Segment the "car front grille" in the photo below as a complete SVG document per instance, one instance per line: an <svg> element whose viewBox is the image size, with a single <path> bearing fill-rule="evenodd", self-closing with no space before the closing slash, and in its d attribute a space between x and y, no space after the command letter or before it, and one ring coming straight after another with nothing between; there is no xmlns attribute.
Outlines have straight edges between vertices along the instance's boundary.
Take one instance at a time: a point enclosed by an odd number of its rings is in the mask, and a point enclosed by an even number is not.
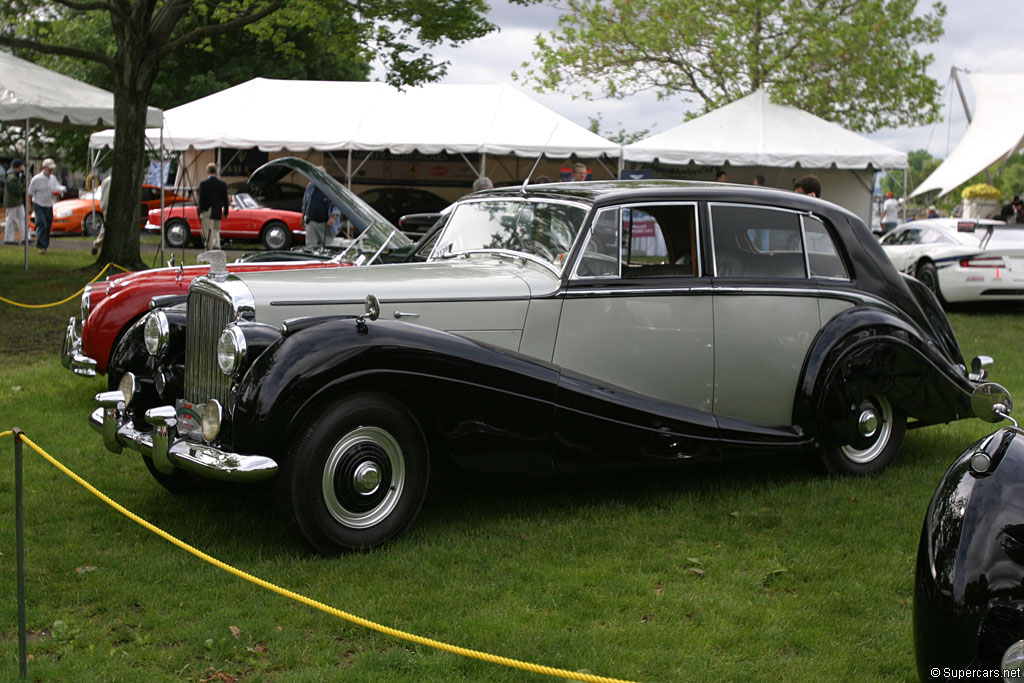
<svg viewBox="0 0 1024 683"><path fill-rule="evenodd" d="M185 400L194 404L205 403L210 399L217 399L226 410L229 406L231 379L222 373L217 365L216 352L217 343L222 330L234 317L231 303L213 293L192 287L188 297L187 314L184 392Z"/></svg>

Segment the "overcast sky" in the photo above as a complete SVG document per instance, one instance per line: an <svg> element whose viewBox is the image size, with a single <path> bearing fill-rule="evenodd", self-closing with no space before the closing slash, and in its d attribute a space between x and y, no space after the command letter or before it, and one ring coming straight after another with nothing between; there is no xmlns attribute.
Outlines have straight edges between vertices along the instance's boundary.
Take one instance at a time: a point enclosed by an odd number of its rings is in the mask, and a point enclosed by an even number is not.
<svg viewBox="0 0 1024 683"><path fill-rule="evenodd" d="M664 131L680 123L686 106L680 97L658 102L653 95L636 94L622 100L606 99L590 101L572 98L569 94L540 94L514 83L511 77L523 61L530 60L534 37L555 27L560 12L548 6L519 7L500 0L491 0L493 8L488 17L501 31L458 48L435 51L435 55L451 61L447 77L441 82L469 84L509 84L527 92L532 97L583 126L588 126L588 117L601 114L602 130L633 131L648 129L653 133ZM1024 0L947 0L947 14L944 21L945 34L940 42L926 47L935 57L928 73L942 85L948 84L951 66L982 72L1024 72ZM935 156L945 157L962 135L967 123L955 93L950 107L949 87L945 91L941 123L917 128L884 129L868 136L878 141L904 151L926 148ZM972 108L973 101L969 83L962 77ZM931 1L919 1L919 7L930 7Z"/></svg>

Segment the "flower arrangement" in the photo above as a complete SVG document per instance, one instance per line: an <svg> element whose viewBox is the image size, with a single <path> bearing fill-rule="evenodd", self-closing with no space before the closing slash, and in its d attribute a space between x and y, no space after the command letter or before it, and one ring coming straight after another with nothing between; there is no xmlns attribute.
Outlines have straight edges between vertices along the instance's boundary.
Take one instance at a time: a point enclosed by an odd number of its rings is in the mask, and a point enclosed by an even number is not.
<svg viewBox="0 0 1024 683"><path fill-rule="evenodd" d="M966 187L961 194L962 198L967 199L989 199L998 201L1001 197L1000 191L993 186L985 183L978 183Z"/></svg>

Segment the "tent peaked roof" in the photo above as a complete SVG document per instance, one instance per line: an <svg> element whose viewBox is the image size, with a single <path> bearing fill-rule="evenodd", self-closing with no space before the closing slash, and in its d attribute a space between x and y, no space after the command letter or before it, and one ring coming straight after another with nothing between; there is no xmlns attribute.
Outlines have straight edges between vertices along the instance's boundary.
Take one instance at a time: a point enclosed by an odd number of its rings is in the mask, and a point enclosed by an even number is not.
<svg viewBox="0 0 1024 683"><path fill-rule="evenodd" d="M794 107L774 104L763 89L753 93L700 117L626 146L623 151L627 161L650 162L657 160L670 164L685 164L783 167L828 168L834 166L841 169L880 168L907 168L907 154L873 141Z"/></svg>
<svg viewBox="0 0 1024 683"><path fill-rule="evenodd" d="M112 93L14 56L5 52L0 52L0 120L11 121L39 120L61 124L70 124L91 127L105 127L114 125L114 97ZM154 107L148 107L146 126L160 126L161 111Z"/></svg>
<svg viewBox="0 0 1024 683"><path fill-rule="evenodd" d="M969 73L969 78L975 92L975 113L971 124L950 156L911 193L912 197L938 188L940 196L946 194L998 161L1011 155L1024 144L1024 117L1020 116L1024 108L1024 73L988 74Z"/></svg>
<svg viewBox="0 0 1024 683"><path fill-rule="evenodd" d="M170 149L258 148L264 151L342 150L436 153L482 153L533 156L543 152L552 157L620 155L621 147L595 134L506 85L431 84L399 90L381 82L311 81L256 78L165 112L164 143ZM109 130L93 135L90 143L93 148L109 144L113 136ZM160 131L148 133L155 143Z"/></svg>

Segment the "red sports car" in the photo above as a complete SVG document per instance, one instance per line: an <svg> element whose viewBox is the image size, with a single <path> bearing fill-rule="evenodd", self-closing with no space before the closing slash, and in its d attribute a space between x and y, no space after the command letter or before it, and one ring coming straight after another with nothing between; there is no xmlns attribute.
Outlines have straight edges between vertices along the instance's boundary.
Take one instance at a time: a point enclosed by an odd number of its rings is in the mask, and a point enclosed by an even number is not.
<svg viewBox="0 0 1024 683"><path fill-rule="evenodd" d="M287 249L294 243L305 243L305 232L302 222L302 214L298 212L274 209L262 206L248 194L241 193L233 196L227 217L221 221L220 236L222 240L238 240L261 241L267 249L280 250ZM191 242L201 245L202 233L196 205L166 207L163 213L166 218L165 243L172 248L179 248ZM145 227L146 232L160 233L163 222L160 209L149 211L149 220Z"/></svg>
<svg viewBox="0 0 1024 683"><path fill-rule="evenodd" d="M61 200L53 205L53 221L50 235L73 234L96 235L104 225L104 215L100 207L101 189L93 193L85 192L77 198ZM140 222L145 224L149 211L160 208L160 188L153 185L143 185L140 207ZM168 188L164 188L164 202L167 206L192 201L176 193ZM31 229L35 230L34 211L30 216Z"/></svg>

